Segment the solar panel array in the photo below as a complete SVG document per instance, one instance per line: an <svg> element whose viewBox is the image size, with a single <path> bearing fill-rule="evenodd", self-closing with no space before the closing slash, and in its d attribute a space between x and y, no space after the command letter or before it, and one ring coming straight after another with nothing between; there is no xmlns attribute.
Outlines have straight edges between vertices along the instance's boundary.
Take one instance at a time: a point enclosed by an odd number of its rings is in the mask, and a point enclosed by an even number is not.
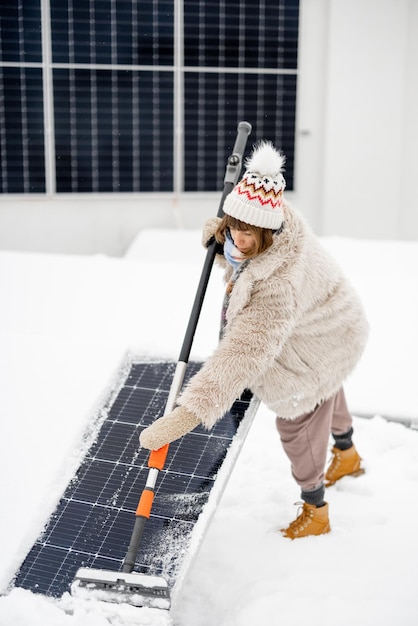
<svg viewBox="0 0 418 626"><path fill-rule="evenodd" d="M108 410L96 440L86 455L75 477L70 483L42 533L27 556L15 578L13 585L58 598L69 589L78 567L91 567L120 571L127 550L135 518L134 513L148 474L148 451L139 447L138 436L141 429L163 414L175 367L175 363L159 362L142 362L132 364L128 375ZM193 527L208 499L218 471L250 401L250 394L237 402L211 432L198 428L170 446L166 466L159 474L151 517L146 523L135 571L164 576L172 587L186 553ZM200 363L189 363L185 381L199 369Z"/></svg>
<svg viewBox="0 0 418 626"><path fill-rule="evenodd" d="M232 146L238 121L246 118L253 126L253 142L267 137L286 153L286 181L288 190L293 189L298 63L299 0L218 0L190 0L180 3L174 0L117 1L113 0L1 0L0 5L0 193L199 192L218 191ZM185 131L179 133L178 111Z"/></svg>

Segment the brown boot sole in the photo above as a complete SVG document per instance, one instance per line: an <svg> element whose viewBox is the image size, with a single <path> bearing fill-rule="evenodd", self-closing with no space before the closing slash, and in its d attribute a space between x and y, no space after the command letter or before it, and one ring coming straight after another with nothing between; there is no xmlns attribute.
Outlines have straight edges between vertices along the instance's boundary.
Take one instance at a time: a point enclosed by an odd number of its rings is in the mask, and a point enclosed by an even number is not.
<svg viewBox="0 0 418 626"><path fill-rule="evenodd" d="M348 474L344 474L344 475L331 482L332 481L325 481L325 487L329 487L333 485L340 480L346 476L357 477L365 473L365 469L361 468L360 468L354 472Z"/></svg>

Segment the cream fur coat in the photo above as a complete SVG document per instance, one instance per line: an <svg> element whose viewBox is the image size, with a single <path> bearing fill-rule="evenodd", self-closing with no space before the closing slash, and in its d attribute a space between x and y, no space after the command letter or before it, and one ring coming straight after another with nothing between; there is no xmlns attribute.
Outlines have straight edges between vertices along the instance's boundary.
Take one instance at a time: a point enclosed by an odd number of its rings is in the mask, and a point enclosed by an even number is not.
<svg viewBox="0 0 418 626"><path fill-rule="evenodd" d="M352 371L361 356L367 339L368 327L361 302L336 263L324 249L300 214L286 204L284 208L285 227L282 233L274 237L274 243L268 250L250 261L239 277L233 289L228 308L225 334L214 353L192 379L179 398L178 403L191 412L209 429L220 419L247 387L279 417L292 419L313 410L317 404L333 395ZM204 236L205 242L215 232L218 218L214 218L206 224ZM229 279L231 270L222 256L217 254L217 260L226 268L225 281Z"/></svg>

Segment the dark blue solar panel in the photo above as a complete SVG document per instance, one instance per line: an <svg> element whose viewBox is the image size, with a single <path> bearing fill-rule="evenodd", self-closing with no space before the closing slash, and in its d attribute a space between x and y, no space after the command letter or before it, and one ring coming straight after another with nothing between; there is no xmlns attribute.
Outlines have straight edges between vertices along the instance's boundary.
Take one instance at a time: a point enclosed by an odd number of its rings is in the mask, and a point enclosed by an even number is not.
<svg viewBox="0 0 418 626"><path fill-rule="evenodd" d="M27 556L15 578L14 585L57 598L68 590L79 567L90 567L120 571L125 556L134 524L136 507L148 474L148 451L139 448L138 439L140 430L164 412L175 367L175 363L159 362L133 363L125 381L107 412L96 441L89 450L76 475L69 485L41 535ZM135 571L165 576L172 586L185 555L193 527L207 501L218 471L250 401L249 397L240 399L210 433L200 427L171 445L165 467L159 474L151 517L146 523ZM189 363L185 381L200 368L200 363Z"/></svg>

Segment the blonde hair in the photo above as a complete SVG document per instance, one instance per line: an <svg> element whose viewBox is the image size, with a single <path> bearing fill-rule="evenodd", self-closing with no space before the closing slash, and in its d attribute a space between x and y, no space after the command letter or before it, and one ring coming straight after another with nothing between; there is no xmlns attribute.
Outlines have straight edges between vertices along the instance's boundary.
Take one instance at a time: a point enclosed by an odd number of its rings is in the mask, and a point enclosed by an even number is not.
<svg viewBox="0 0 418 626"><path fill-rule="evenodd" d="M249 231L254 236L255 240L254 244L250 250L244 253L244 257L248 259L252 258L265 251L273 244L273 230L248 224L226 214L225 214L215 233L215 238L217 242L222 244L225 242L226 232L229 229L241 231Z"/></svg>

